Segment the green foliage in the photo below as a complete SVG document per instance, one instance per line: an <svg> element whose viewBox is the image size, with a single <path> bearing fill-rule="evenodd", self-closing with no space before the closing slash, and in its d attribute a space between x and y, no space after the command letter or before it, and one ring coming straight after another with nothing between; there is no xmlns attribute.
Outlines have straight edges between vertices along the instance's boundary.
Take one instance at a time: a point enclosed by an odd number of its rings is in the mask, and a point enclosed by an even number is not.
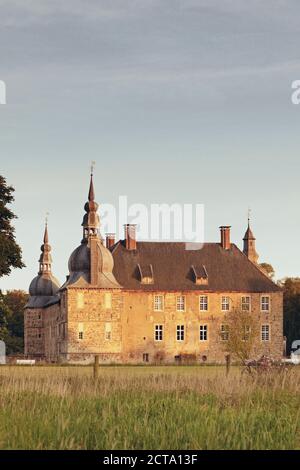
<svg viewBox="0 0 300 470"><path fill-rule="evenodd" d="M299 391L299 370L291 370L290 374L280 377L276 374L266 384L260 385L245 379L238 368L232 368L231 374L226 378L224 367L174 367L162 368L156 367L124 368L112 367L100 368L99 381L92 380L92 368L12 367L1 368L0 396L0 433L1 449L109 449L185 449L189 450L234 449L299 449L300 428L299 419L300 396Z"/></svg>
<svg viewBox="0 0 300 470"><path fill-rule="evenodd" d="M260 265L259 265L266 274L271 279L273 280L275 275L275 271L272 265L268 263L260 263Z"/></svg>
<svg viewBox="0 0 300 470"><path fill-rule="evenodd" d="M283 305L284 313L284 326L283 324L284 334L287 339L287 353L290 354L291 345L294 340L300 339L300 278L286 278L279 282L284 291L284 301Z"/></svg>
<svg viewBox="0 0 300 470"><path fill-rule="evenodd" d="M258 328L258 322L251 312L235 309L225 315L224 323L228 328L228 339L225 341L222 340L222 332L220 332L220 339L223 343L224 351L232 355L234 359L242 363L251 358L254 344L257 339L259 333Z"/></svg>
<svg viewBox="0 0 300 470"><path fill-rule="evenodd" d="M12 290L4 294L0 292L0 339L6 342L6 354L12 354L23 353L24 343L23 337L24 335L24 308L29 296L26 292L19 290Z"/></svg>
<svg viewBox="0 0 300 470"><path fill-rule="evenodd" d="M14 200L13 196L14 188L7 185L6 180L3 176L0 175L0 277L11 274L11 268L21 268L25 266L22 260L22 256L21 249L16 242L14 233L16 231L12 225L12 220L17 216L6 206L13 202Z"/></svg>

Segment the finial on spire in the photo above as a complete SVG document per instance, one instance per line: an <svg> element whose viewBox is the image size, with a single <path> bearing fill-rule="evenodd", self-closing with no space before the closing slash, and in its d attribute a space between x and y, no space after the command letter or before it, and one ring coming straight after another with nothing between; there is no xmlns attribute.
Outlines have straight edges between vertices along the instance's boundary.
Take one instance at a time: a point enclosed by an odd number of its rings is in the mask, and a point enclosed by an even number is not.
<svg viewBox="0 0 300 470"><path fill-rule="evenodd" d="M49 245L48 228L48 217L49 213L47 211L45 221L45 228L44 233L43 244L41 247L41 254L39 260L40 267L39 274L50 273L51 273L51 266L52 260L50 252L51 252L51 246Z"/></svg>
<svg viewBox="0 0 300 470"><path fill-rule="evenodd" d="M243 252L248 258L248 259L254 263L257 263L259 257L255 247L255 240L256 240L250 227L251 208L248 208L248 226L245 234L243 240L244 243Z"/></svg>
<svg viewBox="0 0 300 470"><path fill-rule="evenodd" d="M44 244L48 244L49 239L48 238L48 220L49 212L46 212L45 222L45 226L44 239L43 238Z"/></svg>
<svg viewBox="0 0 300 470"><path fill-rule="evenodd" d="M94 189L93 182L93 174L95 165L95 161L92 161L91 164L91 171L90 186L89 190L88 199L90 201L94 201L95 199Z"/></svg>
<svg viewBox="0 0 300 470"><path fill-rule="evenodd" d="M250 227L250 221L251 213L251 209L249 206L248 211L248 227Z"/></svg>

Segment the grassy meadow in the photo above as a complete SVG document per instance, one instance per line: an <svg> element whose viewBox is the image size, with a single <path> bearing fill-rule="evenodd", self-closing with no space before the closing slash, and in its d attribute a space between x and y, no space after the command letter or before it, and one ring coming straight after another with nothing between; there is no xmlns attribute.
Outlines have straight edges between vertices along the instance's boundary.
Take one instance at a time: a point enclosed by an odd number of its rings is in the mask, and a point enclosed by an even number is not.
<svg viewBox="0 0 300 470"><path fill-rule="evenodd" d="M0 366L0 449L300 449L300 368L296 367L282 373L269 373L253 378L241 373L241 368L232 367L227 378L224 367L210 366L100 366L98 380L93 380L93 367L84 366Z"/></svg>

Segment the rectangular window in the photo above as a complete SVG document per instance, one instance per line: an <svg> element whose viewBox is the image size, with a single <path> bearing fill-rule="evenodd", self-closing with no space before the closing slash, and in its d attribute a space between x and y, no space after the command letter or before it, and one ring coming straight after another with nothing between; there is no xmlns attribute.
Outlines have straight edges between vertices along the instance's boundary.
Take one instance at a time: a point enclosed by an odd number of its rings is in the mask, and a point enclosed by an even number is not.
<svg viewBox="0 0 300 470"><path fill-rule="evenodd" d="M222 296L221 307L222 311L229 311L230 309L230 298L227 296Z"/></svg>
<svg viewBox="0 0 300 470"><path fill-rule="evenodd" d="M79 323L78 326L78 338L79 340L83 340L83 334L84 336L83 329L83 323Z"/></svg>
<svg viewBox="0 0 300 470"><path fill-rule="evenodd" d="M84 307L84 293L77 293L77 308L79 309Z"/></svg>
<svg viewBox="0 0 300 470"><path fill-rule="evenodd" d="M269 312L270 310L270 297L268 296L262 296L261 299L261 311L265 312Z"/></svg>
<svg viewBox="0 0 300 470"><path fill-rule="evenodd" d="M185 311L185 296L177 296L176 305L176 310L179 311Z"/></svg>
<svg viewBox="0 0 300 470"><path fill-rule="evenodd" d="M105 309L111 309L112 307L112 297L111 293L105 293L104 296L104 301Z"/></svg>
<svg viewBox="0 0 300 470"><path fill-rule="evenodd" d="M208 337L208 329L207 325L200 325L199 334L200 332L200 341L207 341Z"/></svg>
<svg viewBox="0 0 300 470"><path fill-rule="evenodd" d="M270 326L268 325L262 325L261 328L261 340L264 341L269 341L270 337Z"/></svg>
<svg viewBox="0 0 300 470"><path fill-rule="evenodd" d="M202 311L208 311L208 296L200 296L199 299L199 310Z"/></svg>
<svg viewBox="0 0 300 470"><path fill-rule="evenodd" d="M163 339L163 325L155 325L155 331L154 338L155 336L155 341L162 341Z"/></svg>
<svg viewBox="0 0 300 470"><path fill-rule="evenodd" d="M111 340L112 336L112 327L111 323L105 323L105 340Z"/></svg>
<svg viewBox="0 0 300 470"><path fill-rule="evenodd" d="M251 329L250 331L250 326L246 326L248 325L244 326L243 337L242 336L243 341L248 341L249 339L250 333Z"/></svg>
<svg viewBox="0 0 300 470"><path fill-rule="evenodd" d="M184 325L177 325L176 336L177 341L184 341L185 333L185 329Z"/></svg>
<svg viewBox="0 0 300 470"><path fill-rule="evenodd" d="M221 325L221 337L222 341L228 341L229 337L229 325L223 325L225 324Z"/></svg>
<svg viewBox="0 0 300 470"><path fill-rule="evenodd" d="M241 305L242 311L249 311L250 313L251 307L251 301L250 296L243 296L241 299Z"/></svg>
<svg viewBox="0 0 300 470"><path fill-rule="evenodd" d="M162 295L154 295L154 311L163 311L164 308L163 297Z"/></svg>

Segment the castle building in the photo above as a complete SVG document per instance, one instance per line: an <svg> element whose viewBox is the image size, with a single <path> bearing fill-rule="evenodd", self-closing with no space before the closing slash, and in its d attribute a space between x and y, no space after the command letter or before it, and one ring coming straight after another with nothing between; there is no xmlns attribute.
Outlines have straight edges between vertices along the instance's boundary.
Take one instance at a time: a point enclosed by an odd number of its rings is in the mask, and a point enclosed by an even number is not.
<svg viewBox="0 0 300 470"><path fill-rule="evenodd" d="M254 349L255 358L267 353L277 358L282 357L283 341L283 307L282 290L259 268L254 236L249 223L245 234L243 251L230 241L230 226L220 226L220 243L204 243L202 249L187 250L185 242L145 242L136 240L134 225L126 224L124 240L116 241L114 234L107 234L105 245L100 234L100 221L97 213L98 205L96 201L92 176L82 225L84 234L81 243L69 257L69 274L62 287L53 275L47 223L39 263L39 272L29 286L30 297L25 309L25 356L43 361L66 363L90 363L97 354L103 363L171 363L189 358L197 362L220 363L225 362L226 342L228 338L228 327L226 317L230 311L247 311L257 319L258 328Z"/></svg>

